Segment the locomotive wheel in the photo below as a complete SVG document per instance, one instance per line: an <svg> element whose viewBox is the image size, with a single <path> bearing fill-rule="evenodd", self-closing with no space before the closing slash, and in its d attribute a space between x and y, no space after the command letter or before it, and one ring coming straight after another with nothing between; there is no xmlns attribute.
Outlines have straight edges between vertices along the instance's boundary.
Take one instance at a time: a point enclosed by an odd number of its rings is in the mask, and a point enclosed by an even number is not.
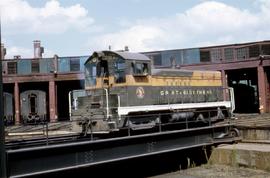
<svg viewBox="0 0 270 178"><path fill-rule="evenodd" d="M239 137L240 135L240 133L238 129L234 128L233 128L229 131L229 135L232 137Z"/></svg>

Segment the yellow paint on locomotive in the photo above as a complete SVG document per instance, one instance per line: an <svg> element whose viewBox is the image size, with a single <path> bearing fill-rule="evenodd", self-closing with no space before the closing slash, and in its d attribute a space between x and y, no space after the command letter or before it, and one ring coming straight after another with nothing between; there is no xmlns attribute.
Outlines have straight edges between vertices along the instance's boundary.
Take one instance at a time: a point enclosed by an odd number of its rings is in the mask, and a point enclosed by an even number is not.
<svg viewBox="0 0 270 178"><path fill-rule="evenodd" d="M140 76L126 75L126 82L122 83L115 83L114 76L110 76L107 78L97 78L96 81L96 86L92 87L86 86L86 90L110 87L136 86L198 86L203 86L201 87L208 86L222 86L221 75L221 73L216 71L193 71L193 75L189 77L185 76L186 77L180 76L158 76L154 75L154 76L149 75L145 76ZM104 83L105 80L109 80L108 85L105 81Z"/></svg>

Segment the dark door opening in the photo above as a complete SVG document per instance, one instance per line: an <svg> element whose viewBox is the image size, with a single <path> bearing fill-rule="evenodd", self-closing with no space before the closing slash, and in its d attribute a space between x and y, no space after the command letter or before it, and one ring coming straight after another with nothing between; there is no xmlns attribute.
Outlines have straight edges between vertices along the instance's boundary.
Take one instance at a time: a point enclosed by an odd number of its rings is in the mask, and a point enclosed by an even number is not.
<svg viewBox="0 0 270 178"><path fill-rule="evenodd" d="M75 90L79 90L84 88L84 81L82 80L75 80L73 81L60 81L56 83L57 87L57 103L58 119L59 121L68 120L69 118L69 100L68 95L70 91Z"/></svg>
<svg viewBox="0 0 270 178"><path fill-rule="evenodd" d="M3 84L3 101L4 117L4 121L5 125L11 125L15 124L14 107L14 84Z"/></svg>
<svg viewBox="0 0 270 178"><path fill-rule="evenodd" d="M227 71L228 81L228 85L229 87L233 87L234 91L235 99L235 113L259 113L259 109L258 88L258 80L256 67L251 69L245 69L233 70Z"/></svg>
<svg viewBox="0 0 270 178"><path fill-rule="evenodd" d="M265 67L265 71L267 80L266 87L266 112L270 112L270 67Z"/></svg>

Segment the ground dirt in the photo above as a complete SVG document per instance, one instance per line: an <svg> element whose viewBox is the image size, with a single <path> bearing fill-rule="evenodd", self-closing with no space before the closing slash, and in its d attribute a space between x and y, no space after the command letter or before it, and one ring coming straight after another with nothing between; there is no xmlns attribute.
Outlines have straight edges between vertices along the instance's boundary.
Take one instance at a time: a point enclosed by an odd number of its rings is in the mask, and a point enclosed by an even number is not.
<svg viewBox="0 0 270 178"><path fill-rule="evenodd" d="M154 178L270 178L270 172L266 172L266 171L252 169L240 167L233 167L222 165L203 165L201 166L192 168L184 170L180 170L176 172L166 174L153 177Z"/></svg>

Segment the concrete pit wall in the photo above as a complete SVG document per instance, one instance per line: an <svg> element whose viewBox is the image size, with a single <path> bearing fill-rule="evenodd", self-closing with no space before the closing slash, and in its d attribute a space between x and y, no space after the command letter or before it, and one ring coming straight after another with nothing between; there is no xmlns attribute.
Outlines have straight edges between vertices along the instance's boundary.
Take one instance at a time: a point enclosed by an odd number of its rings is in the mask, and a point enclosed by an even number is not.
<svg viewBox="0 0 270 178"><path fill-rule="evenodd" d="M240 133L244 141L245 140L270 140L270 129L268 128L243 128L245 129L240 129Z"/></svg>
<svg viewBox="0 0 270 178"><path fill-rule="evenodd" d="M259 169L263 170L270 171L270 144L263 144L241 143L237 143L239 144L227 145L222 145L214 149L211 155L209 160L209 164L219 164L228 165L236 167L243 167Z"/></svg>

